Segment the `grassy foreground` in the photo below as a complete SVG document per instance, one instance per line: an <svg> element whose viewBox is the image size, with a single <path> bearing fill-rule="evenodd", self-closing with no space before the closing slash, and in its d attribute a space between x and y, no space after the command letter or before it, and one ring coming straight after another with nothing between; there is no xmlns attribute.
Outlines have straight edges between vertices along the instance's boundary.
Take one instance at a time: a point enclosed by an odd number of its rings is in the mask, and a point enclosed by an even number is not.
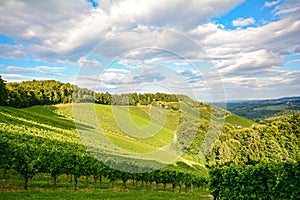
<svg viewBox="0 0 300 200"><path fill-rule="evenodd" d="M65 175L60 175L57 180L57 189L53 190L50 174L45 173L41 173L34 176L29 183L29 190L23 190L23 183L21 175L13 170L7 170L6 179L4 179L4 170L0 169L0 199L10 200L11 199L78 199L151 199L213 199L210 193L207 189L201 188L193 188L193 191L188 190L183 186L180 194L177 186L173 192L170 184L167 184L166 191L161 183L156 189L155 183L148 184L147 188L145 183L139 182L137 191L136 183L129 180L126 184L126 189L124 190L122 181L115 181L113 190L111 187L111 183L107 178L103 178L100 185L99 179L97 180L96 189L94 189L94 184L91 175L87 180L85 176L78 178L78 190L73 192L73 182L69 182L69 176Z"/></svg>
<svg viewBox="0 0 300 200"><path fill-rule="evenodd" d="M111 183L107 180L103 180L102 184L97 183L97 189L94 190L91 178L87 183L84 176L78 180L79 190L73 192L72 185L73 184L68 182L68 177L64 176L65 175L60 176L58 183L58 187L55 191L52 188L49 176L44 174L35 176L29 184L29 190L23 190L22 185L22 180L19 179L19 175L10 170L9 177L11 178L0 180L0 199L10 200L21 199L46 199L44 200L51 199L90 199L126 199L130 200L133 199L138 200L151 199L155 200L160 199L178 199L182 200L187 199L212 199L212 195L207 191L195 188L192 192L187 192L183 186L181 193L178 192L178 187L173 193L171 190L171 186L168 186L165 192L161 184L160 184L157 192L153 183L151 189L146 190L145 185L139 184L139 190L135 192L135 185L133 186L130 181L128 181L126 191L123 190L121 182L116 182L113 191L111 188Z"/></svg>
<svg viewBox="0 0 300 200"><path fill-rule="evenodd" d="M37 190L33 191L29 191L9 192L0 192L0 198L7 200L14 199L12 200L19 199L56 199L54 200L61 199L116 199L129 200L133 199L137 200L154 199L152 200L163 199L178 199L182 200L187 199L193 200L200 199L212 199L212 196L210 195L198 193L189 193L185 194L185 193L178 195L177 193L165 192L144 191L134 192L107 191L84 191L80 192L66 191L42 191Z"/></svg>

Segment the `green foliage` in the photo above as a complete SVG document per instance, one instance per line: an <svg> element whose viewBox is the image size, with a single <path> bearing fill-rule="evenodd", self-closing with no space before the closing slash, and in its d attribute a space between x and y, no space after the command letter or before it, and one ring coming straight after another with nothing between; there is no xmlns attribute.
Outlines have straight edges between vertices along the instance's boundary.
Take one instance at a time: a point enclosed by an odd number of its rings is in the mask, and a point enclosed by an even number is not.
<svg viewBox="0 0 300 200"><path fill-rule="evenodd" d="M178 102L177 96L174 94L157 93L155 94L147 93L139 94L135 93L129 94L116 94L112 95L107 92L105 93L96 93L95 96L95 103L107 105L120 105L118 106L130 105L135 106L139 104L142 105L147 105L156 104L156 102ZM174 109L177 105L173 105L175 106Z"/></svg>
<svg viewBox="0 0 300 200"><path fill-rule="evenodd" d="M18 144L13 147L15 147L14 152L13 158L12 159L13 163L12 167L23 176L24 180L24 189L27 189L27 185L29 178L31 178L39 172L41 164L40 162L42 157L41 150L40 148L36 147L33 141L33 145L29 143Z"/></svg>
<svg viewBox="0 0 300 200"><path fill-rule="evenodd" d="M135 106L138 105L150 105L154 103L159 101L164 102L178 102L177 96L174 94L157 93L155 94L148 93L140 94L135 93L129 94L112 95L107 92L105 93L96 93L92 91L85 88L80 88L76 86L69 83L62 83L58 81L51 80L31 81L24 81L20 83L9 83L5 84L5 81L2 80L0 75L0 105L6 105L18 108L22 108L37 105L47 105L63 103L80 102L94 102L99 104L110 105L120 105L118 106L131 105ZM172 104L172 109L179 109L178 104Z"/></svg>
<svg viewBox="0 0 300 200"><path fill-rule="evenodd" d="M276 121L263 125L256 125L252 128L237 128L227 125L223 130L215 146L207 157L208 166L212 167L216 165L219 166L239 165L250 164L250 165L257 164L262 162L267 163L276 163L283 162L287 160L292 161L297 161L300 157L300 145L299 134L300 114L295 114L285 121Z"/></svg>
<svg viewBox="0 0 300 200"><path fill-rule="evenodd" d="M5 98L6 104L13 107L20 108L29 107L35 105L46 105L62 103L81 102L94 102L93 98L94 93L90 90L83 88L79 88L75 86L68 83L62 83L58 81L51 80L39 81L34 80L32 81L24 81L20 83L7 83L5 86L7 92L7 96Z"/></svg>
<svg viewBox="0 0 300 200"><path fill-rule="evenodd" d="M298 199L300 194L299 188L300 184L299 162L286 162L275 165L260 164L255 166L252 165L235 167L234 166L219 168L215 168L210 171L210 189L215 198L220 199L290 199Z"/></svg>
<svg viewBox="0 0 300 200"><path fill-rule="evenodd" d="M291 162L285 162L277 166L276 173L276 186L274 191L275 193L275 197L279 199L299 199L300 195L300 162L295 163Z"/></svg>
<svg viewBox="0 0 300 200"><path fill-rule="evenodd" d="M1 78L1 74L0 76L0 106L6 105L7 93L5 85L5 81Z"/></svg>

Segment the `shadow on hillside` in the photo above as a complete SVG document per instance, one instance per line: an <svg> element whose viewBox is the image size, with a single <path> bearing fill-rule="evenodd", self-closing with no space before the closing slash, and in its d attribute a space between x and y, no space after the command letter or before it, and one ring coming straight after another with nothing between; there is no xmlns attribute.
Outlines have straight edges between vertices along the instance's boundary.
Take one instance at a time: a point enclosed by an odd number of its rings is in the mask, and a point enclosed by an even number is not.
<svg viewBox="0 0 300 200"><path fill-rule="evenodd" d="M52 130L56 128L67 129L76 129L76 127L73 119L68 118L62 115L57 112L58 108L54 106L36 106L28 108L20 109L9 107L1 107L1 111L5 114L5 113L8 115L4 115L5 119L4 120L5 123L14 124L22 124L42 129ZM93 129L93 127L85 124L80 123L76 123L77 127L79 124L80 128L89 129Z"/></svg>

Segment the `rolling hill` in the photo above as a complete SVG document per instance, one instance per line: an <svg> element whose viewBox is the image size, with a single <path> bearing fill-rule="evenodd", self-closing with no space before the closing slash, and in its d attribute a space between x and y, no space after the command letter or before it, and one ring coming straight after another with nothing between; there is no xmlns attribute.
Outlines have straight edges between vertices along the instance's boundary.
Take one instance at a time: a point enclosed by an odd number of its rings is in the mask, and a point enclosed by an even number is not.
<svg viewBox="0 0 300 200"><path fill-rule="evenodd" d="M146 134L147 137L140 137L137 135L133 135L121 129L122 125L118 124L115 119L116 112L119 117L123 118L127 112L123 106L114 106L119 110L115 111L112 106L86 103L83 104L78 104L80 109L87 110L87 107L94 107L96 112L96 119L102 131L106 137L113 145L109 145L106 143L97 143L97 149L110 155L127 156L131 157L131 152L144 154L159 151L174 140L175 134L182 118L180 110L164 109L159 112L165 112L165 120L163 124L160 120L151 119L150 113L153 106L129 106L128 109L131 121L141 127L149 127L144 130L157 130L154 135L150 136ZM90 116L86 115L81 116L82 121L74 123L73 113L74 109L71 104L59 104L52 106L35 106L27 108L18 109L9 107L1 107L0 112L0 131L5 135L13 139L22 141L22 138L37 138L42 139L48 142L54 141L84 149L82 134L78 134L77 130L88 130L89 133L95 129ZM174 160L174 168L178 162L188 170L194 171L194 169L200 170L202 174L207 175L207 171L203 165L198 163L194 158L185 154ZM250 126L255 123L248 120L231 114L226 112L225 123L231 123L235 126ZM200 108L201 121L208 123L211 118L212 107L203 103ZM190 122L196 121L197 111L191 107L187 111ZM217 109L218 112L225 112L224 110ZM119 148L123 149L121 154ZM238 121L234 120L237 117Z"/></svg>
<svg viewBox="0 0 300 200"><path fill-rule="evenodd" d="M270 117L277 114L277 115L285 111L292 111L290 112L300 111L300 97L295 96L297 97L285 97L277 99L257 100L232 101L227 103L226 108L229 111L237 115L253 120L259 120Z"/></svg>
<svg viewBox="0 0 300 200"><path fill-rule="evenodd" d="M10 177L8 183L5 179L1 183L1 188L20 188L20 181L23 177L24 189L27 189L28 178L34 178L34 182L28 182L31 189L35 184L37 188L51 188L50 179L54 190L58 178L58 188L70 187L70 179L74 179L73 188L77 191L77 179L81 191L83 187L82 181L86 179L85 188L97 187L96 181L104 179L106 184L100 188L122 188L127 191L126 183L135 182L135 186L128 183L130 190L137 190L145 184L148 192L148 184L155 183L157 189L161 183L163 191L174 191L174 187L181 191L181 187L190 188L194 187L197 192L207 191L209 180L219 179L217 174L212 174L215 167L234 167L267 163L271 166L285 161L296 162L299 158L299 115L289 115L282 118L278 117L270 119L270 123L259 124L221 109L190 100L181 103L180 108L168 108L154 105L116 106L88 103L82 103L36 106L25 108L14 108L0 105L0 143L1 157L0 168L5 177L6 172ZM88 181L88 177L93 177L93 186ZM250 179L250 186L253 178L250 173L246 179ZM203 151L203 146L207 148L207 152ZM97 157L101 162L95 159L91 154Z"/></svg>

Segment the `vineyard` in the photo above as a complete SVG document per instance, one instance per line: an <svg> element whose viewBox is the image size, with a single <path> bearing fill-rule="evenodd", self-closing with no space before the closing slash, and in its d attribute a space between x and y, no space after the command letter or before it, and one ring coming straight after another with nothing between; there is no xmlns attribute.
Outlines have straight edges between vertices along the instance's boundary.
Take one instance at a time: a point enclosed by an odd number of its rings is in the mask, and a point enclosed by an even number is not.
<svg viewBox="0 0 300 200"><path fill-rule="evenodd" d="M29 188L35 177L47 174L51 177L52 187L57 189L57 181L66 176L72 179L73 190L77 190L77 184L80 177L90 177L93 182L92 188L97 188L97 183L101 180L107 180L110 184L110 188L114 189L118 182L122 182L122 187L117 188L126 190L130 188L128 183L130 180L135 183L135 190L139 190L140 183L145 184L144 189L152 189L159 190L159 185L163 185L163 190L167 190L168 186L173 191L181 192L181 188L185 188L186 192L199 187L206 188L208 182L205 169L199 165L190 167L185 163L179 161L177 164L158 171L152 171L148 173L141 173L133 174L115 170L101 163L87 152L85 148L81 143L80 139L76 131L74 123L71 119L59 114L69 109L67 105L63 106L61 105L56 107L52 106L39 106L23 109L17 109L6 107L1 107L0 113L1 119L0 134L1 132L1 167L3 170L3 178L7 179L7 172L11 173L11 170L18 173L23 180L23 186L25 190ZM136 166L139 167L152 167L150 166ZM6 185L2 185L3 189L5 189Z"/></svg>
<svg viewBox="0 0 300 200"><path fill-rule="evenodd" d="M68 192L72 190L87 191L94 191L109 198L113 198L119 195L123 197L122 191L132 191L128 196L129 200L135 192L141 192L145 198L156 197L169 198L174 193L181 193L180 197L173 196L184 199L211 198L211 194L219 199L230 199L234 196L239 199L267 199L276 197L280 199L297 199L299 195L299 127L300 115L286 116L282 119L278 117L268 124L260 125L246 119L233 115L225 111L216 109L215 114L225 112L225 123L221 134L214 147L204 160L199 159L198 153L211 119L211 114L214 108L208 105L200 103L200 122L196 119L197 113L192 102L189 102L189 109L185 108L188 120L181 122L186 127L192 127L192 123L197 125L197 133L192 143L183 155L170 165L166 165L154 160L143 162L137 158L130 158L125 154L118 154L116 150L104 145L99 148L106 156L100 163L86 148L77 131L81 129L86 130L92 129L92 119L85 115L81 116L81 121L74 123L72 104L61 104L53 106L35 106L21 109L8 107L0 107L0 154L1 190L6 191L1 194L4 198L8 191L31 190L66 191L65 195L70 195L69 198L79 198ZM85 103L80 105L80 109L85 110L89 107L94 107L96 112L96 120L100 125L104 134L113 144L126 150L144 153L156 151L174 139L174 133L178 129L181 111L172 109L164 109L167 117L163 127L158 133L150 138L141 138L129 135L116 124L112 107L107 105ZM152 122L149 116L151 106L129 106L128 110L132 121L141 126L147 126ZM184 145L186 137L192 129L185 128L180 131L178 136ZM117 115L124 117L125 107L119 106ZM120 166L124 166L124 170L117 170L111 166ZM126 169L134 169L137 173L126 172ZM159 122L154 121L154 126L158 126ZM35 192L28 195L37 195ZM111 193L107 191L113 191L118 193Z"/></svg>

